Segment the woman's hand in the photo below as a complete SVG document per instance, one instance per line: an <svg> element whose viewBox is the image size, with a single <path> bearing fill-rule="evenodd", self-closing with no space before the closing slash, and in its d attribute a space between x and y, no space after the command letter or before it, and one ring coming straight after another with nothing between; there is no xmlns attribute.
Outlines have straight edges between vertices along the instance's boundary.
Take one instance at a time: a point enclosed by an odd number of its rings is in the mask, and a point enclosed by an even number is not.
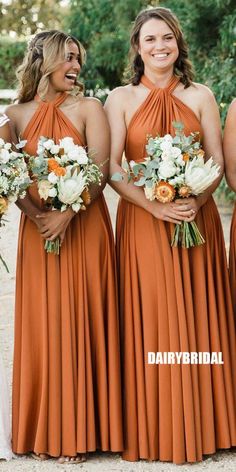
<svg viewBox="0 0 236 472"><path fill-rule="evenodd" d="M63 242L65 235L66 230L71 220L75 214L71 208L63 212L56 210L42 211L35 216L34 220L42 237L45 239L52 241L59 237L61 243Z"/></svg>
<svg viewBox="0 0 236 472"><path fill-rule="evenodd" d="M201 206L201 200L198 196L198 198L194 197L188 197L190 198L176 199L175 202L171 204L173 206L176 213L176 214L180 216L182 221L186 221L190 222L194 220Z"/></svg>
<svg viewBox="0 0 236 472"><path fill-rule="evenodd" d="M157 201L152 202L153 208L151 212L153 216L164 221L168 221L169 222L178 224L184 221L190 222L194 220L200 208L204 202L200 197L196 198L197 197L189 197L191 198L178 199L173 202L167 203L161 203Z"/></svg>

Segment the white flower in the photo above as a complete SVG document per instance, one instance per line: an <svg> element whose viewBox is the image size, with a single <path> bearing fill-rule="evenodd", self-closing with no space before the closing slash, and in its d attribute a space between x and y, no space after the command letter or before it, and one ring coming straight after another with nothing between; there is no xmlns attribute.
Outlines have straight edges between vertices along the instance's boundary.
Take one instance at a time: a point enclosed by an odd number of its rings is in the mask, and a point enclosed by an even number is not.
<svg viewBox="0 0 236 472"><path fill-rule="evenodd" d="M50 172L48 175L48 181L53 184L57 183L59 179L59 178L54 172Z"/></svg>
<svg viewBox="0 0 236 472"><path fill-rule="evenodd" d="M36 151L38 155L44 153L44 149L43 145L39 142L37 147L37 151Z"/></svg>
<svg viewBox="0 0 236 472"><path fill-rule="evenodd" d="M173 138L170 134L166 134L165 136L164 134L163 141L167 141L172 143L173 142Z"/></svg>
<svg viewBox="0 0 236 472"><path fill-rule="evenodd" d="M45 149L50 150L51 150L52 146L54 146L54 141L51 139L49 139L41 143Z"/></svg>
<svg viewBox="0 0 236 472"><path fill-rule="evenodd" d="M151 187L146 187L145 185L144 189L145 195L148 200L153 201L155 198L155 186Z"/></svg>
<svg viewBox="0 0 236 472"><path fill-rule="evenodd" d="M176 167L174 163L171 161L162 161L159 166L159 177L164 180L169 178L175 175L176 171Z"/></svg>
<svg viewBox="0 0 236 472"><path fill-rule="evenodd" d="M57 196L57 189L54 187L53 187L49 190L48 195L48 196L53 198L53 197Z"/></svg>
<svg viewBox="0 0 236 472"><path fill-rule="evenodd" d="M220 167L219 165L214 164L212 157L205 163L203 157L196 157L191 161L187 162L185 173L185 184L192 189L191 190L194 195L198 195L204 192L214 181L219 175Z"/></svg>
<svg viewBox="0 0 236 472"><path fill-rule="evenodd" d="M60 143L60 148L63 148L65 153L68 153L75 145L73 140L74 139L70 137L66 137L62 139L58 142Z"/></svg>
<svg viewBox="0 0 236 472"><path fill-rule="evenodd" d="M74 145L74 147L70 150L68 152L68 159L71 160L75 161L79 164L87 164L88 160L88 157L86 152L84 148L80 146L76 145Z"/></svg>
<svg viewBox="0 0 236 472"><path fill-rule="evenodd" d="M53 145L52 146L50 150L51 154L55 154L54 155L59 153L60 147L60 146L55 144Z"/></svg>
<svg viewBox="0 0 236 472"><path fill-rule="evenodd" d="M12 143L5 143L4 147L6 150L10 150L12 145L10 144Z"/></svg>
<svg viewBox="0 0 236 472"><path fill-rule="evenodd" d="M41 199L47 200L49 196L49 191L52 187L52 186L48 180L42 180L38 182L38 191Z"/></svg>
<svg viewBox="0 0 236 472"><path fill-rule="evenodd" d="M163 151L170 152L172 149L172 144L171 142L167 140L165 141L163 140L160 144L160 149Z"/></svg>
<svg viewBox="0 0 236 472"><path fill-rule="evenodd" d="M180 149L176 147L172 147L171 152L171 156L172 154L173 158L177 158L181 155L181 151Z"/></svg>
<svg viewBox="0 0 236 472"><path fill-rule="evenodd" d="M163 150L161 157L162 161L173 161L173 157L171 151L169 150L165 150L164 152Z"/></svg>
<svg viewBox="0 0 236 472"><path fill-rule="evenodd" d="M1 137L0 139L0 147L3 147L5 143L5 142Z"/></svg>
<svg viewBox="0 0 236 472"><path fill-rule="evenodd" d="M61 202L70 205L74 203L76 203L79 198L84 189L86 185L86 179L83 174L84 173L80 171L78 175L76 171L70 176L66 176L66 178L61 177L58 184L58 197Z"/></svg>
<svg viewBox="0 0 236 472"><path fill-rule="evenodd" d="M138 163L133 160L132 159L129 163L130 168L133 169L133 167Z"/></svg>
<svg viewBox="0 0 236 472"><path fill-rule="evenodd" d="M0 152L0 163L7 164L5 163L9 162L11 156L8 150L4 149L1 149Z"/></svg>
<svg viewBox="0 0 236 472"><path fill-rule="evenodd" d="M174 186L177 185L181 185L185 183L185 178L184 174L180 174L182 175L178 175L173 178L169 180L169 183Z"/></svg>
<svg viewBox="0 0 236 472"><path fill-rule="evenodd" d="M72 208L74 212L78 212L79 211L81 207L81 203L83 203L82 197L81 200L80 198L81 202L75 203L72 204Z"/></svg>

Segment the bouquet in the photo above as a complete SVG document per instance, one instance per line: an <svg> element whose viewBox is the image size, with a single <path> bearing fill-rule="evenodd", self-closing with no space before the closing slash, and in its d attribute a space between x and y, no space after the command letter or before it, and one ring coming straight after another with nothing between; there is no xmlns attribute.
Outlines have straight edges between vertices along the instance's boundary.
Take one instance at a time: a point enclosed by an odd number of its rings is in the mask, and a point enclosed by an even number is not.
<svg viewBox="0 0 236 472"><path fill-rule="evenodd" d="M9 203L15 202L19 198L24 198L26 194L26 190L31 181L29 175L26 163L24 159L25 153L17 151L25 146L26 141L22 141L13 147L12 143L7 143L0 137L0 227L4 226L5 222L3 215L4 215L8 207ZM0 259L8 272L8 267L0 254Z"/></svg>
<svg viewBox="0 0 236 472"><path fill-rule="evenodd" d="M61 211L71 208L76 213L81 210L85 210L90 201L90 196L88 188L91 183L101 184L102 173L98 165L96 165L86 151L84 147L78 145L73 142L73 138L67 137L59 140L59 144L56 144L53 139L49 139L45 137L41 137L38 142L37 155L30 158L29 165L31 171L34 179L36 179L40 198L46 202L46 206L52 210L57 209ZM45 250L50 253L59 254L60 248L60 241L58 237L53 241L45 240Z"/></svg>
<svg viewBox="0 0 236 472"><path fill-rule="evenodd" d="M191 133L188 137L183 134L184 124L175 121L173 125L175 129L175 138L168 134L162 137L149 137L146 147L147 157L141 162L130 161L125 168L128 175L128 181L133 180L135 185L144 188L146 198L151 201L157 200L163 203L170 202L177 198L183 198L200 195L212 184L219 175L221 166L214 164L212 156L208 161L204 161L204 152L197 138L197 133ZM203 244L205 241L194 221L190 222L183 221L179 224L176 224L171 243L172 246L181 246L187 248ZM118 181L124 177L119 173L112 175L112 179Z"/></svg>

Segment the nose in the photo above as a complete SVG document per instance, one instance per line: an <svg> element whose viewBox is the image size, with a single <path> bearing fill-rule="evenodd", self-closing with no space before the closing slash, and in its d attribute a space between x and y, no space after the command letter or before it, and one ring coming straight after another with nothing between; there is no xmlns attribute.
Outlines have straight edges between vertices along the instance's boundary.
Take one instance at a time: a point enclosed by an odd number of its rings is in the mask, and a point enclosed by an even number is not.
<svg viewBox="0 0 236 472"><path fill-rule="evenodd" d="M162 38L156 38L155 44L154 45L156 50L163 50L165 48L165 44Z"/></svg>

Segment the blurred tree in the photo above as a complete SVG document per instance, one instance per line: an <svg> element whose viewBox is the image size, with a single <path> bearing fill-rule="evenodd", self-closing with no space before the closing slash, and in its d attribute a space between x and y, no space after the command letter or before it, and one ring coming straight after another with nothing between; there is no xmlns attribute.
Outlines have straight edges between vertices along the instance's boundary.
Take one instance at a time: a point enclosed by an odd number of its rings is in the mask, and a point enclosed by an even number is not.
<svg viewBox="0 0 236 472"><path fill-rule="evenodd" d="M69 14L65 21L64 27L80 40L88 52L87 62L82 74L86 77L86 86L90 89L95 89L101 87L106 87L113 88L121 83L124 70L127 64L127 60L129 48L129 34L131 23L139 11L152 3L152 1L144 0L92 0L88 1L84 0L71 0Z"/></svg>
<svg viewBox="0 0 236 472"><path fill-rule="evenodd" d="M60 27L61 21L67 9L67 5L63 7L63 3L52 0L5 0L0 2L0 15L1 33L6 35L10 33L19 36L28 36L44 29L55 28Z"/></svg>

